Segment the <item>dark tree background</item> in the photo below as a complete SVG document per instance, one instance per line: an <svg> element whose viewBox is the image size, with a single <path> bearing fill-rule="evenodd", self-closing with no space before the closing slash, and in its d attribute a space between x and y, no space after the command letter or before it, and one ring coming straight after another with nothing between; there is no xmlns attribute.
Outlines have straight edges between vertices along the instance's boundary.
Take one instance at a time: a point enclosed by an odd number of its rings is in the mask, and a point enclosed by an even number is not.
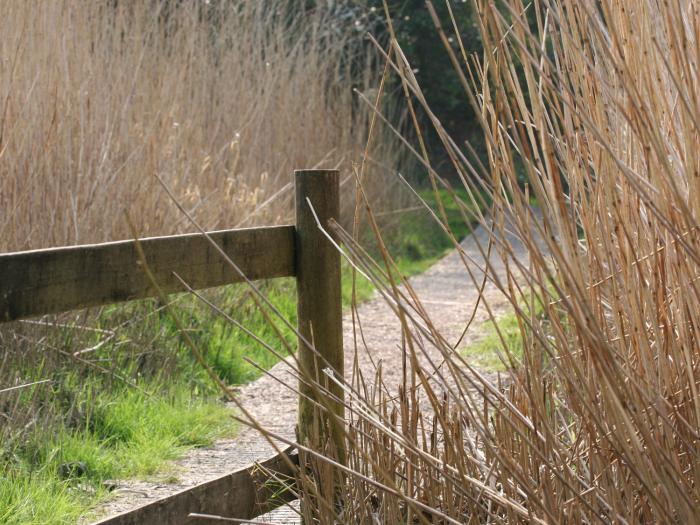
<svg viewBox="0 0 700 525"><path fill-rule="evenodd" d="M459 144L469 141L478 152L483 153L483 137L474 113L437 31L424 0L388 0L389 8L397 38L414 70L431 108L455 141ZM474 53L480 57L482 53L482 43L472 2L456 0L451 5L461 40L468 54ZM446 175L450 176L449 163L436 135L429 126L424 126L431 161ZM366 7L374 18L372 25L375 33L384 39L388 38L382 0L365 0ZM432 3L454 50L460 56L457 36L444 1L438 0Z"/></svg>

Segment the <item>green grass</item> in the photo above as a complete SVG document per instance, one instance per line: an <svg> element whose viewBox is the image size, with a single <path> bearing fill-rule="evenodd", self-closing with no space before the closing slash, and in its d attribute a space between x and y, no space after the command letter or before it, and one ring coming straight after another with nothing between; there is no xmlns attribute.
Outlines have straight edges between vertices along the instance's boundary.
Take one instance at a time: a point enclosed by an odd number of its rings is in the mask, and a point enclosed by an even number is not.
<svg viewBox="0 0 700 525"><path fill-rule="evenodd" d="M470 364L481 370L493 372L504 371L508 369L498 355L499 350L505 359L506 354L504 345L492 321L487 321L484 325L484 335L475 342L464 348L460 351ZM515 313L508 313L498 318L497 323L507 349L516 360L520 360L522 356L522 336Z"/></svg>
<svg viewBox="0 0 700 525"><path fill-rule="evenodd" d="M74 524L93 500L97 498L98 494L82 494L72 489L68 483L57 480L55 476L40 472L34 473L30 476L23 473L10 472L3 475L0 479L0 523L14 525Z"/></svg>
<svg viewBox="0 0 700 525"><path fill-rule="evenodd" d="M454 248L452 241L426 209L416 203L417 209L404 213L398 217L395 223L387 225L383 238L385 244L393 258L400 273L406 277L424 272L438 260ZM457 188L451 193L445 189L439 190L438 194L446 215L448 227L457 240L461 240L472 232L473 224L467 211L471 209L467 192L463 189ZM425 203L440 217L438 201L432 189L426 189L417 193ZM367 250L376 260L381 261L377 244L371 233L367 231L363 243Z"/></svg>
<svg viewBox="0 0 700 525"><path fill-rule="evenodd" d="M390 248L400 260L417 262L416 270L423 271L453 247L451 240L433 218L427 216L427 211L419 211L424 216L419 218L408 216L404 217L394 241L390 244ZM444 189L438 191L439 197L445 212L449 228L456 239L460 240L467 236L472 230L469 214L463 213L471 208L467 192L462 188L455 188L453 194ZM432 189L428 189L418 192L420 196L431 209L440 217L438 202Z"/></svg>
<svg viewBox="0 0 700 525"><path fill-rule="evenodd" d="M516 366L522 362L523 352L523 336L515 310L511 309L510 311L498 317L495 323L491 320L487 321L479 328L481 332L478 336L476 341L459 350L470 364L484 371L499 372L505 371L509 366L500 359L498 352L506 359L509 354ZM531 307L532 291L527 291L519 303L523 312L528 312L533 306L535 317L542 323L546 323L544 309L539 299L535 299L534 303ZM495 325L500 331L500 338Z"/></svg>
<svg viewBox="0 0 700 525"><path fill-rule="evenodd" d="M213 312L193 298L185 305L181 305L178 310L188 323L187 329L191 338L202 351L207 362L227 384L236 385L248 383L261 375L260 369L249 362L253 362L263 369L268 369L278 362L278 358L243 329L236 326L224 317ZM236 286L220 289L214 302L219 308L263 341L278 354L284 356L288 355L288 348L296 348L296 336L292 330L270 311L269 315L278 329L270 325L251 298L242 301L243 287ZM279 279L269 283L261 284L262 291L275 308L292 326L296 326L297 319L295 283L293 279ZM349 265L343 261L342 286L342 302L345 309L350 307L352 294L352 280ZM356 298L360 303L372 295L374 287L359 274L356 280ZM196 364L185 354L190 376L197 376ZM171 319L164 320L173 336L177 337L177 331Z"/></svg>
<svg viewBox="0 0 700 525"><path fill-rule="evenodd" d="M89 410L78 429L66 424L58 426L49 433L39 428L14 450L5 450L5 463L0 481L0 524L19 524L72 523L108 494L103 483L107 480L133 477L146 478L170 473L169 462L180 457L189 449L209 445L218 437L233 434L234 426L229 410L212 398L195 399L184 387L171 388L168 395L158 394L150 396L136 390L126 390L110 394L94 392ZM155 384L150 386L153 391L159 391Z"/></svg>

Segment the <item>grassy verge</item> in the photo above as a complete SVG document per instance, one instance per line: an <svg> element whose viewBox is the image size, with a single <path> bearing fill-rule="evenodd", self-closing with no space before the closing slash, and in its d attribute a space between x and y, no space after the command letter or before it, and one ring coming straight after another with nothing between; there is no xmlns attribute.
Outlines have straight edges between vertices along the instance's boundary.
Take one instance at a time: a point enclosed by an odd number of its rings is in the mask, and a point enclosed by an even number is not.
<svg viewBox="0 0 700 525"><path fill-rule="evenodd" d="M482 370L490 372L503 372L509 367L499 356L499 352L504 359L512 358L516 366L520 366L522 362L524 345L523 334L515 311L512 307L508 312L497 317L495 321L487 321L479 328L480 332L475 341L459 350L470 364ZM519 304L523 312L529 312L530 308L534 307L535 318L546 331L547 323L543 306L537 299L531 304L531 293L529 290ZM525 326L526 333L530 330Z"/></svg>
<svg viewBox="0 0 700 525"><path fill-rule="evenodd" d="M391 237L385 240L389 250L395 258L400 271L408 276L423 272L453 248L452 242L433 218L429 216L427 210L420 208L402 215L397 220ZM470 233L472 228L469 217L464 215L464 211L469 208L469 200L465 189L456 188L453 195L444 189L439 190L439 197L446 215L448 225L456 239L462 239ZM419 192L420 196L431 209L439 216L438 202L433 191L429 189ZM369 239L370 251L372 251L372 241Z"/></svg>
<svg viewBox="0 0 700 525"><path fill-rule="evenodd" d="M54 427L50 433L38 428L25 439L21 447L5 451L4 475L0 479L0 523L19 524L73 523L97 502L108 495L107 480L134 477L144 478L159 475L162 481L174 481L178 473L164 468L170 460L176 459L192 448L209 445L216 437L232 433L234 429L228 409L210 399L193 397L189 391L179 385L167 394L162 393L150 395L134 389L111 393L89 389L85 396L92 402L79 424L68 422Z"/></svg>
<svg viewBox="0 0 700 525"><path fill-rule="evenodd" d="M503 341L499 336L493 321L487 321L483 326L484 333L473 343L463 348L461 352L470 364L484 371L494 372L505 371L507 367L498 355L499 350L505 357L504 343L510 354L518 360L522 357L522 336L515 313L511 312L498 318L497 322Z"/></svg>
<svg viewBox="0 0 700 525"><path fill-rule="evenodd" d="M221 402L208 377L192 357L170 314L161 309L157 301L141 301L104 309L94 322L95 332L87 336L75 328L55 329L36 336L67 357L61 365L46 362L56 354L45 355L37 362L15 364L23 383L46 379L47 371L52 370L50 383L22 389L11 400L0 398L0 411L25 415L27 429L0 431L0 524L73 523L109 494L104 482L111 479L154 478L162 482L176 481L170 463L192 448L209 445L213 440L235 431L229 410ZM267 370L279 360L245 332L195 298L183 295L175 298L171 307L209 364L228 385L244 384L258 377L261 372L250 361ZM256 308L244 287L232 286L206 292L210 300L281 354L287 354L283 340L293 348L295 338L292 330L278 322L279 336ZM282 279L261 285L266 296L293 325L296 320L296 293L293 279ZM365 300L374 290L360 277L356 282L358 300ZM344 304L350 303L350 273L344 267L343 280ZM77 348L96 348L77 361L69 359Z"/></svg>

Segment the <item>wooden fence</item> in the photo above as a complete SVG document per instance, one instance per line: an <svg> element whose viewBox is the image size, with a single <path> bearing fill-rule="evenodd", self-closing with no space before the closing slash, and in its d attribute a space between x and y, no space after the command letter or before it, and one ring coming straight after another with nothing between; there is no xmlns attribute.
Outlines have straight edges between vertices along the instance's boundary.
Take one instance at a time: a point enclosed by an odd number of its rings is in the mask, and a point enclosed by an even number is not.
<svg viewBox="0 0 700 525"><path fill-rule="evenodd" d="M90 245L0 254L0 323L82 308L157 296L154 279L163 293L185 292L183 281L193 290L252 280L296 276L298 310L299 360L304 381L300 381L298 433L301 441L310 443L313 428L321 428L321 435L333 438L342 457L343 441L340 423L343 419L342 391L331 386L332 397L320 399L319 391L308 384L320 381L320 369L330 366L342 378L343 370L340 256L319 225L329 232L328 223L339 217L339 173L335 170L295 170L296 225L254 228L212 232L207 236L200 234L182 235ZM253 518L284 502L285 498L269 498L279 492L270 481L270 472L286 479L294 474L289 464L298 460L291 449L270 459L259 466L255 465L101 522L112 525L163 523L168 524L189 523L188 513L208 514L244 519ZM328 424L318 417L318 403L329 407L338 417Z"/></svg>

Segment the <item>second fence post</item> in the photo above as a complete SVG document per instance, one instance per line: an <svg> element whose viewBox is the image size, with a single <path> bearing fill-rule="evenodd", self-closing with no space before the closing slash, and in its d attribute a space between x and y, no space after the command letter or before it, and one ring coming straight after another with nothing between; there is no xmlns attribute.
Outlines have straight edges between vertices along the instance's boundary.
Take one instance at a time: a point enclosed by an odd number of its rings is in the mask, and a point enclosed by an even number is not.
<svg viewBox="0 0 700 525"><path fill-rule="evenodd" d="M296 200L296 264L298 303L298 326L300 334L298 355L302 374L307 380L320 385L326 385L336 400L329 396L320 395L319 389L300 380L298 427L298 438L300 443L320 451L325 443L333 443L339 462L345 462L344 429L344 415L343 392L339 386L329 380L323 370L329 367L342 382L344 370L343 352L340 254L320 228L330 232L329 223L331 219L339 220L340 207L339 174L338 170L296 170L295 174ZM336 417L318 408L317 403L322 407L328 407Z"/></svg>

